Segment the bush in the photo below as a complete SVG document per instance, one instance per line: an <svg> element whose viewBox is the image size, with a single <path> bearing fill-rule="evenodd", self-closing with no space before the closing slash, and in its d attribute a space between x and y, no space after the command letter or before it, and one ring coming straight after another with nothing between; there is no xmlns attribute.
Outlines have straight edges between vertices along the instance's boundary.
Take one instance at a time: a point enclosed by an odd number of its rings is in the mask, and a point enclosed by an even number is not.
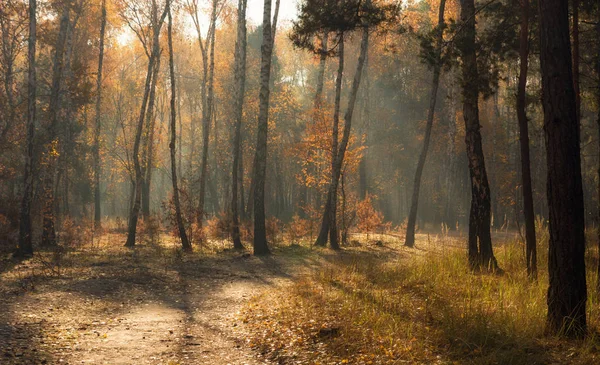
<svg viewBox="0 0 600 365"><path fill-rule="evenodd" d="M290 241L290 243L294 244L298 244L300 240L304 237L308 236L311 227L311 223L309 220L300 218L298 215L294 215L291 222L288 225L286 231L286 239Z"/></svg>
<svg viewBox="0 0 600 365"><path fill-rule="evenodd" d="M222 213L206 221L204 226L204 230L205 236L212 239L216 239L221 240L229 238L231 236L232 224L232 220L229 214L225 213Z"/></svg>

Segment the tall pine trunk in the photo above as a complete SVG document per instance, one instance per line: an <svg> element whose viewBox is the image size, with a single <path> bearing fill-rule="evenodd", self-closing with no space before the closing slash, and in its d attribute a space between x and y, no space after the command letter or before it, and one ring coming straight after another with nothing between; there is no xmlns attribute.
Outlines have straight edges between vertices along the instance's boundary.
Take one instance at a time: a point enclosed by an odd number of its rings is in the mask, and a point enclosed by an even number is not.
<svg viewBox="0 0 600 365"><path fill-rule="evenodd" d="M550 233L548 267L549 275L547 329L548 333L576 337L584 337L587 331L586 318L586 307L587 295L585 266L584 205L581 170L580 135L572 70L568 12L568 0L539 0L541 50L540 55L542 78L542 102L544 110L544 130L547 155L547 193L549 213L549 229Z"/></svg>
<svg viewBox="0 0 600 365"><path fill-rule="evenodd" d="M169 5L168 16L168 38L169 60L170 82L171 80L170 119L170 126L171 132L169 148L170 148L171 166L173 193L173 200L175 208L175 216L180 237L183 249L186 251L191 251L192 247L188 239L183 222L180 203L179 194L177 175L176 146L177 131L176 124L176 87L173 52L172 35L172 19L170 6Z"/></svg>
<svg viewBox="0 0 600 365"><path fill-rule="evenodd" d="M243 249L244 247L240 239L239 216L240 199L238 197L238 190L240 174L240 161L242 152L241 143L241 129L242 125L246 75L246 60L247 56L246 49L247 43L246 16L247 0L239 0L237 12L238 16L237 33L237 38L234 59L235 57L235 82L236 86L234 103L235 123L233 146L232 181L231 180L232 194L231 208L232 214L232 236L233 244L235 249Z"/></svg>
<svg viewBox="0 0 600 365"><path fill-rule="evenodd" d="M101 172L100 149L101 119L101 114L102 79L104 50L104 40L106 24L106 0L102 0L101 11L101 16L100 39L99 47L98 70L96 86L97 92L96 98L95 113L94 145L93 149L94 167L94 223L96 228L101 227L101 205L100 178Z"/></svg>
<svg viewBox="0 0 600 365"><path fill-rule="evenodd" d="M525 224L526 254L527 270L528 276L532 279L537 279L537 257L536 242L535 223L530 162L529 137L528 128L528 119L526 113L527 102L526 101L526 86L528 74L529 40L529 0L520 0L521 12L520 39L520 46L519 50L520 60L520 68L517 95L517 115L519 127L521 162L523 205Z"/></svg>
<svg viewBox="0 0 600 365"><path fill-rule="evenodd" d="M433 68L433 73L432 86L423 146L418 162L415 174L412 198L406 233L405 246L410 247L414 247L415 239L415 230L418 206L419 194L422 175L428 151L435 114L435 109L437 100L437 96L441 71L441 55L443 43L443 34L445 25L444 21L445 3L446 0L441 0L439 6L437 31L435 42L435 58Z"/></svg>
<svg viewBox="0 0 600 365"><path fill-rule="evenodd" d="M482 269L494 270L498 269L496 260L493 254L490 228L491 218L491 212L490 191L484 158L480 128L478 100L479 96L479 82L477 66L476 44L475 7L474 0L461 0L461 20L463 24L460 47L462 56L462 80L463 102L463 113L466 135L465 139L471 182L471 203L469 221L468 255L470 264L473 269Z"/></svg>
<svg viewBox="0 0 600 365"><path fill-rule="evenodd" d="M36 71L35 67L36 59L36 10L37 4L36 0L29 0L29 24L28 47L28 66L27 87L28 99L26 133L26 140L27 142L25 160L23 197L21 203L20 215L19 238L17 250L14 256L21 257L31 256L33 253L32 238L31 215L31 207L33 196L33 172L35 168L34 147L36 108Z"/></svg>

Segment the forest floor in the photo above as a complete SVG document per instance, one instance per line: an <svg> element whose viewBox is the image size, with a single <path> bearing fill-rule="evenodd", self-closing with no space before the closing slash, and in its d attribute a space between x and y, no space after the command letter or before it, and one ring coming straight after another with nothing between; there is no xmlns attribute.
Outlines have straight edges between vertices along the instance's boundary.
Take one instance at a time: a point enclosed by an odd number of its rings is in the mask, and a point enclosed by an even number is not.
<svg viewBox="0 0 600 365"><path fill-rule="evenodd" d="M508 273L499 279L492 275L469 275L460 259L442 262L436 260L464 256L464 237L438 234L419 234L415 249L404 248L396 235L353 236L353 246L338 252L310 247L309 243L275 246L273 256L255 257L248 253L228 250L225 243L190 254L183 254L171 237L161 236L163 243L146 243L131 250L122 247L123 235L106 234L92 247L37 253L33 259L21 262L6 258L0 264L0 364L299 364L502 363L594 363L597 359L599 341L574 345L541 338L537 335L544 301L545 284L535 284L535 289L523 288L532 297L524 298L510 284L519 280L522 271L508 264L516 254L504 246L518 238L512 233L499 233L495 235L498 259ZM540 320L528 324L516 332L509 317L495 317L507 311L521 315L515 322L529 321L528 314ZM515 310L509 302L530 301L535 298L529 314ZM506 311L496 305L476 307L481 294L484 302L498 301ZM444 290L455 296L458 305L447 305ZM454 310L461 311L459 320L454 318ZM464 337L466 328L473 338Z"/></svg>
<svg viewBox="0 0 600 365"><path fill-rule="evenodd" d="M103 236L102 245L66 253L44 252L25 262L5 260L0 263L0 364L13 364L261 364L266 361L249 347L238 315L244 304L260 292L288 285L307 268L316 264L318 257L299 245L277 249L275 255L264 258L227 250L215 253L182 254L178 247L153 244L139 246L132 250L122 248L123 236Z"/></svg>

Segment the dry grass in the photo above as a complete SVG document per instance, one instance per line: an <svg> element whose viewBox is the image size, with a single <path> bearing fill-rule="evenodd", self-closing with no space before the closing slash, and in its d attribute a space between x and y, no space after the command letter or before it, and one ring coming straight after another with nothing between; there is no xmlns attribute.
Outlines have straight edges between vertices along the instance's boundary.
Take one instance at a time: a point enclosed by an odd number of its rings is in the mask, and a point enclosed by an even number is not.
<svg viewBox="0 0 600 365"><path fill-rule="evenodd" d="M564 341L544 335L548 275L546 270L547 234L540 229L539 281L530 282L526 276L523 247L513 238L503 242L496 240L496 256L505 272L503 276L475 274L468 272L466 259L461 239L447 236L419 236L416 251L388 243L383 247L352 249L336 257L328 259L325 265L283 292L266 294L255 299L244 313L243 318L252 334L252 344L265 355L282 363L365 364L428 363L491 364L595 364L600 362L600 340L596 332L600 326L600 306L595 292L597 252L595 248L588 251L588 319L591 332L587 340L578 342Z"/></svg>

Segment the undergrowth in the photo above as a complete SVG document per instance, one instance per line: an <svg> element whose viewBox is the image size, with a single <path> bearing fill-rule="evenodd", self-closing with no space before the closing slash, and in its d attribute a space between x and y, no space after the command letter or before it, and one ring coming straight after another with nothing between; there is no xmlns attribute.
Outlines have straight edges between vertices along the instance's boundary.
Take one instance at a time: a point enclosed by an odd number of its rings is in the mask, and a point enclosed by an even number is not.
<svg viewBox="0 0 600 365"><path fill-rule="evenodd" d="M548 275L546 269L547 238L542 233L539 251L539 281L533 282L526 277L523 246L515 241L496 247L496 256L504 271L503 275L479 274L469 272L464 250L428 250L425 255L405 257L408 250L400 247L385 255L366 252L350 252L330 260L315 272L281 292L264 294L254 299L243 314L243 321L247 323L252 345L266 356L281 363L366 364L422 363L477 364L594 364L600 362L600 341L596 332L600 325L598 299L593 290L596 284L595 265L596 249L588 251L588 319L590 334L584 342L565 341L544 335Z"/></svg>

